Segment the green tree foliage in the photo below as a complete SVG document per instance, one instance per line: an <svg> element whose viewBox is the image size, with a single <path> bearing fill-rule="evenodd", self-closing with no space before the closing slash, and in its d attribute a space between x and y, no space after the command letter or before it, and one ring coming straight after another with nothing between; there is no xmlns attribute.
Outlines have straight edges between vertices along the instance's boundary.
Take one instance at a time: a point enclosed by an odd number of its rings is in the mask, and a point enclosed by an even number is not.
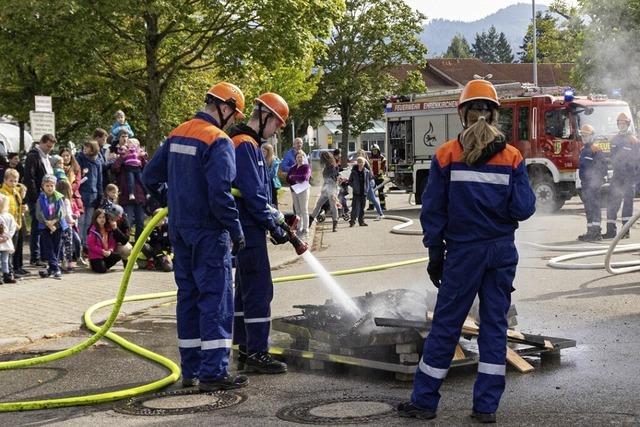
<svg viewBox="0 0 640 427"><path fill-rule="evenodd" d="M469 44L464 36L459 34L452 38L451 42L445 53L443 57L446 58L471 58L472 56L471 48Z"/></svg>
<svg viewBox="0 0 640 427"><path fill-rule="evenodd" d="M480 34L476 32L475 40L471 48L474 57L479 59L484 62L489 63L509 63L514 61L513 53L504 33L498 33L495 27L491 26L488 31L484 31Z"/></svg>
<svg viewBox="0 0 640 427"><path fill-rule="evenodd" d="M343 156L347 155L348 134L357 135L369 126L370 121L381 116L384 108L383 97L398 90L398 82L384 71L392 66L407 63L420 64L425 61L426 49L418 37L422 29L421 24L425 16L411 9L401 0L347 0L345 12L336 21L328 42L328 52L318 63L319 68L324 73L316 96L311 104L336 110L340 115L342 122L342 138L341 145Z"/></svg>
<svg viewBox="0 0 640 427"><path fill-rule="evenodd" d="M584 39L584 33L585 25L582 17L577 8L569 6L562 1L556 1L550 7L550 12L536 12L537 58L539 62L550 63L574 63L580 54ZM533 62L533 24L530 24L527 32L524 37L519 54L519 62L528 63Z"/></svg>
<svg viewBox="0 0 640 427"><path fill-rule="evenodd" d="M1 93L0 109L25 119L34 94L52 94L62 137L73 136L74 130L85 134L97 125L108 126L112 121L113 111L118 108L125 110L132 124L146 143L153 149L170 128L193 114L211 83L227 78L242 87L249 100L265 89L280 90L294 108L315 90L317 81L309 78L314 57L325 47L321 40L329 34L333 18L342 12L344 5L342 0L311 2L303 0L238 0L219 2L204 0L175 1L171 0L141 0L52 2L45 0L4 0L0 18L0 80Z"/></svg>

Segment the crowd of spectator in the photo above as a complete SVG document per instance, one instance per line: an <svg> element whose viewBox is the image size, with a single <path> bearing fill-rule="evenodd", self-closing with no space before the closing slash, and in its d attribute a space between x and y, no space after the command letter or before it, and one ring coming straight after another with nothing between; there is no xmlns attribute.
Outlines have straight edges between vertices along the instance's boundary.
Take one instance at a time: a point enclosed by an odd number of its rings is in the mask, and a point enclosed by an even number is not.
<svg viewBox="0 0 640 427"><path fill-rule="evenodd" d="M0 165L0 175L4 178L0 193L0 265L2 269L2 283L15 283L15 278L30 275L30 271L24 268L23 249L28 228L29 242L29 266L42 268L37 273L44 278L62 279L63 273L72 273L80 265L103 274L120 261L127 262L131 249L131 242L139 237L144 227L146 217L152 214L157 207L147 195L139 177L147 161L147 155L121 110L115 114L116 120L109 133L99 127L79 148L64 146L56 150L57 141L54 135L46 134L31 148L23 159L14 152ZM159 239L157 235L167 235L165 230L153 232L155 240L144 248L150 261L143 266L165 271L171 271L171 250L168 239Z"/></svg>

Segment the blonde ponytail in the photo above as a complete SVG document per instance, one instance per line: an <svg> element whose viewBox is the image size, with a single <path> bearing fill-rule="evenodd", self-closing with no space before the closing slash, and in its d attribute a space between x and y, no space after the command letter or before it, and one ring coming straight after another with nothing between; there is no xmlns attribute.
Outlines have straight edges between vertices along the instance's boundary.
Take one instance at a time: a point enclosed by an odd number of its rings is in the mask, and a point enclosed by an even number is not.
<svg viewBox="0 0 640 427"><path fill-rule="evenodd" d="M462 131L460 138L460 142L463 147L463 152L462 159L467 165L472 166L480 157L485 148L498 137L505 137L494 124L497 120L497 111L493 110L491 123L489 123L483 113L472 110L464 111L468 123L473 123Z"/></svg>

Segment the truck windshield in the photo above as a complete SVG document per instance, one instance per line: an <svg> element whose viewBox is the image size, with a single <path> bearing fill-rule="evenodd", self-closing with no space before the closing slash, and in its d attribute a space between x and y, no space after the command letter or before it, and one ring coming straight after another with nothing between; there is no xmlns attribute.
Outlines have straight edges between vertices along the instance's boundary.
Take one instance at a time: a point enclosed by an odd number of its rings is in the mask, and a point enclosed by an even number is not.
<svg viewBox="0 0 640 427"><path fill-rule="evenodd" d="M594 127L596 135L611 135L618 132L617 121L616 122L617 116L621 113L625 113L628 117L632 117L629 106L597 105L589 108L577 107L577 112L578 128L584 124L588 124ZM629 130L634 133L635 133L634 125L632 122Z"/></svg>

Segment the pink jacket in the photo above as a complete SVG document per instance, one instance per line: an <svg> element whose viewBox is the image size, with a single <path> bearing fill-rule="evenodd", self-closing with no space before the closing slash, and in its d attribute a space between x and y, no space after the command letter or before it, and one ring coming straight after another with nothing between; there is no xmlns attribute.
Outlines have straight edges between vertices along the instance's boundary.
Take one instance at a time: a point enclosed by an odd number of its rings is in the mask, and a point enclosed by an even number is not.
<svg viewBox="0 0 640 427"><path fill-rule="evenodd" d="M104 259L103 250L106 249L113 251L111 252L115 251L117 243L113 235L113 231L109 230L108 233L108 241L107 248L103 247L102 237L100 233L96 228L95 225L91 225L88 232L87 237L88 255L89 259Z"/></svg>

